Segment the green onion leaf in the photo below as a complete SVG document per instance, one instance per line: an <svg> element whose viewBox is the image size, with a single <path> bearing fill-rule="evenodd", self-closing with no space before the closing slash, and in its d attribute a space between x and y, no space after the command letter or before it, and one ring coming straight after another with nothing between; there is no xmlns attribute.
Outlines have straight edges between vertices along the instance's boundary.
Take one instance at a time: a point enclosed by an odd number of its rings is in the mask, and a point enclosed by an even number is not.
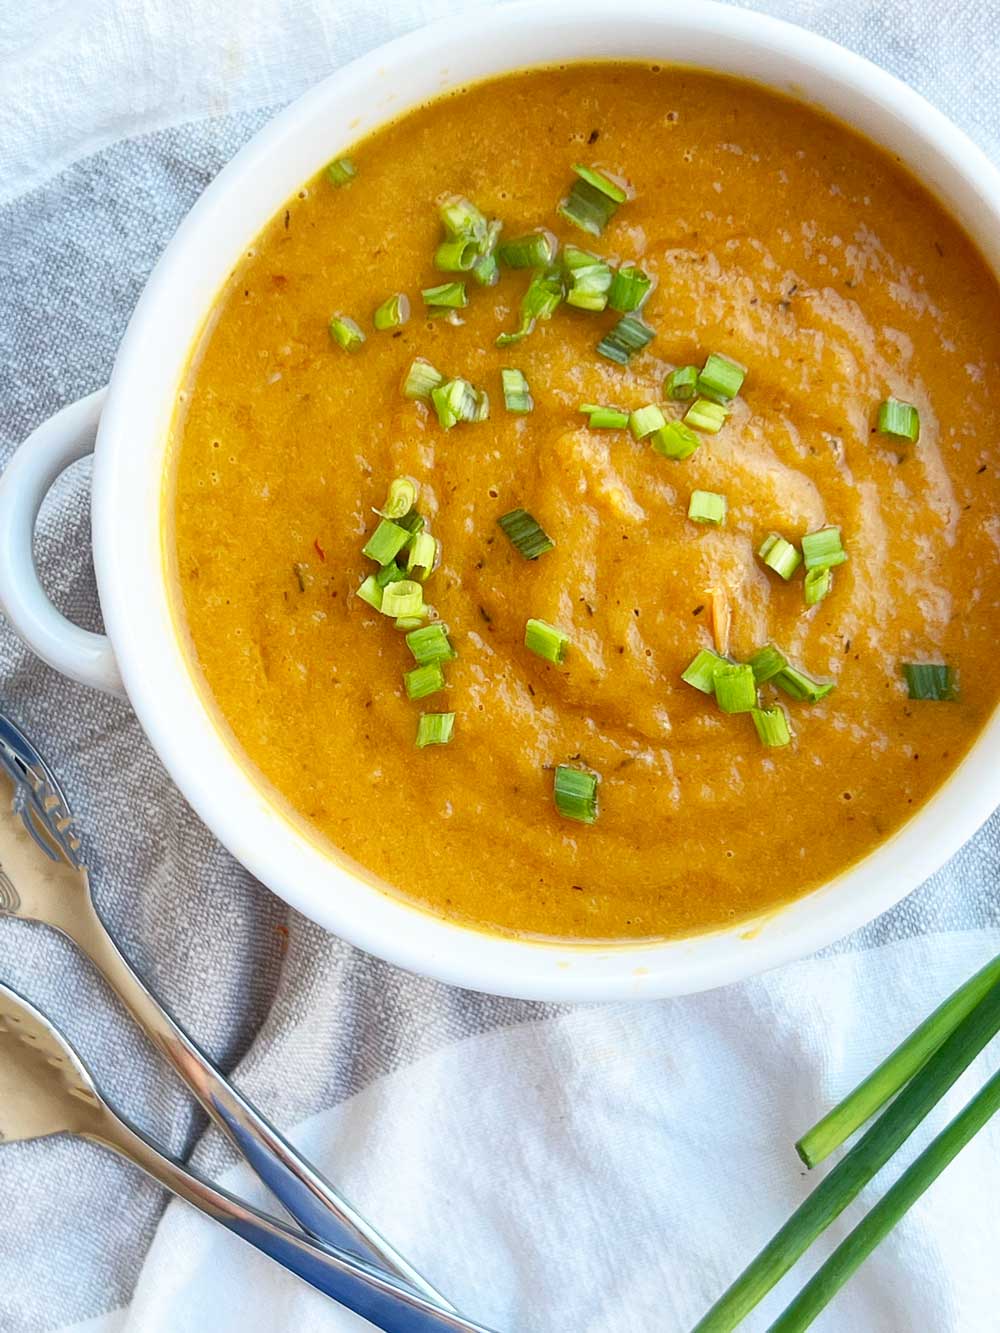
<svg viewBox="0 0 1000 1333"><path fill-rule="evenodd" d="M557 212L567 221L592 235L600 235L620 204L626 201L627 195L625 191L601 172L578 163L572 167L580 179L574 182L568 195L557 207Z"/></svg>
<svg viewBox="0 0 1000 1333"><path fill-rule="evenodd" d="M417 617L424 613L423 592L421 584L411 580L402 580L390 584L383 590L381 610L384 615L395 618Z"/></svg>
<svg viewBox="0 0 1000 1333"><path fill-rule="evenodd" d="M421 290L424 304L431 309L452 309L463 308L468 304L465 282L453 281Z"/></svg>
<svg viewBox="0 0 1000 1333"><path fill-rule="evenodd" d="M447 744L452 738L456 713L449 713L422 713L419 718L416 739L416 748L425 748L426 746Z"/></svg>
<svg viewBox="0 0 1000 1333"><path fill-rule="evenodd" d="M765 564L787 581L796 570L802 558L797 548L779 534L771 532L760 546L758 554Z"/></svg>
<svg viewBox="0 0 1000 1333"><path fill-rule="evenodd" d="M525 646L539 657L556 664L560 664L564 661L570 641L569 634L539 619L528 619L525 628Z"/></svg>
<svg viewBox="0 0 1000 1333"><path fill-rule="evenodd" d="M598 776L567 765L557 765L554 776L554 799L557 810L563 817L593 825L597 816L597 792Z"/></svg>
<svg viewBox="0 0 1000 1333"><path fill-rule="evenodd" d="M664 382L664 391L667 398L674 401L689 401L695 397L699 372L697 367L693 365L687 365L676 369L667 375Z"/></svg>
<svg viewBox="0 0 1000 1333"><path fill-rule="evenodd" d="M363 554L383 566L392 562L410 539L410 534L406 529L390 520L382 518L362 549Z"/></svg>
<svg viewBox="0 0 1000 1333"><path fill-rule="evenodd" d="M403 325L408 321L410 314L410 305L408 297L403 293L398 293L391 296L376 309L373 318L374 327L378 332L397 328Z"/></svg>
<svg viewBox="0 0 1000 1333"><path fill-rule="evenodd" d="M631 412L629 422L630 429L634 439L638 441L643 439L660 429L666 424L666 420L660 407L654 403L642 407Z"/></svg>
<svg viewBox="0 0 1000 1333"><path fill-rule="evenodd" d="M383 598L383 588L378 584L376 575L368 575L356 590L356 595L376 610L381 611Z"/></svg>
<svg viewBox="0 0 1000 1333"><path fill-rule="evenodd" d="M596 262L569 270L570 283L566 292L566 301L571 306L593 312L598 312L606 308L613 281L613 274L610 265L602 261Z"/></svg>
<svg viewBox="0 0 1000 1333"><path fill-rule="evenodd" d="M434 267L443 272L466 272L473 269L481 257L480 243L469 234L448 238L439 245L435 253Z"/></svg>
<svg viewBox="0 0 1000 1333"><path fill-rule="evenodd" d="M408 514L394 520L399 526L403 527L412 535L421 531L426 525L426 521L423 515L412 509Z"/></svg>
<svg viewBox="0 0 1000 1333"><path fill-rule="evenodd" d="M390 484L386 501L382 509L374 511L386 519L397 520L406 516L413 508L416 502L418 491L417 484L411 479L407 477L401 477L393 480Z"/></svg>
<svg viewBox="0 0 1000 1333"><path fill-rule="evenodd" d="M335 187L340 187L350 182L357 174L356 167L349 158L340 158L330 162L326 169L327 178Z"/></svg>
<svg viewBox="0 0 1000 1333"><path fill-rule="evenodd" d="M512 368L503 368L500 372L506 410L512 413L521 414L530 413L534 407L534 403L527 378L520 369Z"/></svg>
<svg viewBox="0 0 1000 1333"><path fill-rule="evenodd" d="M395 629L402 632L410 632L422 626L423 620L423 616L406 616L397 618L394 623Z"/></svg>
<svg viewBox="0 0 1000 1333"><path fill-rule="evenodd" d="M915 406L890 397L880 405L878 410L877 427L880 433L897 438L905 439L914 444L919 438L920 426L919 413Z"/></svg>
<svg viewBox="0 0 1000 1333"><path fill-rule="evenodd" d="M581 404L579 410L587 414L589 419L588 424L593 429L624 429L629 426L630 414L622 410L595 404Z"/></svg>
<svg viewBox="0 0 1000 1333"><path fill-rule="evenodd" d="M516 331L502 333L494 340L497 346L502 347L518 342L533 331L538 320L549 320L562 299L562 283L558 269L549 269L534 274L521 302L519 327Z"/></svg>
<svg viewBox="0 0 1000 1333"><path fill-rule="evenodd" d="M633 315L625 315L599 342L596 349L598 354L620 365L627 365L634 354L647 346L654 336L654 331L639 318Z"/></svg>
<svg viewBox="0 0 1000 1333"><path fill-rule="evenodd" d="M406 643L418 666L451 660L457 657L457 653L450 639L447 626L438 621L415 629L406 635Z"/></svg>
<svg viewBox="0 0 1000 1333"><path fill-rule="evenodd" d="M758 684L763 684L775 677L788 666L787 657L771 644L767 644L753 655L749 660L749 664L753 670L755 679Z"/></svg>
<svg viewBox="0 0 1000 1333"><path fill-rule="evenodd" d="M634 266L628 266L618 270L615 274L608 293L607 304L610 308L619 312L632 312L641 308L648 296L652 286L652 280L640 269Z"/></svg>
<svg viewBox="0 0 1000 1333"><path fill-rule="evenodd" d="M774 684L795 700L812 704L820 701L834 689L834 682L820 682L813 679L805 673L794 667L787 665L773 677Z"/></svg>
<svg viewBox="0 0 1000 1333"><path fill-rule="evenodd" d="M504 533L524 558L532 560L554 548L555 543L544 531L533 516L522 508L518 508L503 515L497 522Z"/></svg>
<svg viewBox="0 0 1000 1333"><path fill-rule="evenodd" d="M688 516L693 521L706 524L721 525L725 520L727 509L727 503L725 495L699 490L693 490L689 501Z"/></svg>
<svg viewBox="0 0 1000 1333"><path fill-rule="evenodd" d="M715 671L721 667L729 664L726 659L710 649L701 649L681 675L683 681L705 694L715 694Z"/></svg>
<svg viewBox="0 0 1000 1333"><path fill-rule="evenodd" d="M552 233L540 229L526 235L511 239L498 245L496 253L500 263L510 268L520 269L531 268L544 268L551 264L557 251L558 243Z"/></svg>
<svg viewBox="0 0 1000 1333"><path fill-rule="evenodd" d="M485 216L476 206L462 196L450 196L440 205L439 214L443 228L448 236L453 238L468 237L476 240L481 246L487 238L489 224Z"/></svg>
<svg viewBox="0 0 1000 1333"><path fill-rule="evenodd" d="M725 422L728 413L723 405L699 397L687 411L683 419L685 423L697 430L707 433L718 433Z"/></svg>
<svg viewBox="0 0 1000 1333"><path fill-rule="evenodd" d="M481 396L467 380L459 378L445 382L431 390L431 402L437 414L439 422L444 429L450 429L460 422L472 422L478 420L481 409Z"/></svg>
<svg viewBox="0 0 1000 1333"><path fill-rule="evenodd" d="M339 347L348 352L357 352L366 340L364 334L356 322L349 317L337 314L331 317L329 324L329 330L331 338Z"/></svg>
<svg viewBox="0 0 1000 1333"><path fill-rule="evenodd" d="M715 667L713 681L716 700L721 710L729 714L750 711L757 706L757 689L753 670L749 664L735 664L725 663Z"/></svg>
<svg viewBox="0 0 1000 1333"><path fill-rule="evenodd" d="M746 375L746 369L730 358L716 353L710 353L697 380L697 391L718 404L726 404L739 393Z"/></svg>
<svg viewBox="0 0 1000 1333"><path fill-rule="evenodd" d="M430 401L433 390L444 382L445 377L424 359L417 357L411 364L403 384L402 394L408 399Z"/></svg>
<svg viewBox="0 0 1000 1333"><path fill-rule="evenodd" d="M406 571L402 569L396 561L392 561L381 567L374 576L377 585L384 589L388 584L402 580L407 577Z"/></svg>
<svg viewBox="0 0 1000 1333"><path fill-rule="evenodd" d="M499 280L499 266L495 254L488 253L477 260L471 271L474 279L482 286L494 286Z"/></svg>
<svg viewBox="0 0 1000 1333"><path fill-rule="evenodd" d="M429 532L423 531L411 537L407 560L407 572L423 583L434 570L438 552L438 542Z"/></svg>
<svg viewBox="0 0 1000 1333"><path fill-rule="evenodd" d="M751 716L760 741L765 747L782 747L790 743L791 735L787 717L782 707L776 706L769 709L751 708Z"/></svg>
<svg viewBox="0 0 1000 1333"><path fill-rule="evenodd" d="M812 606L817 604L825 598L832 590L833 576L831 568L826 565L806 571L804 582L804 598L807 606Z"/></svg>
<svg viewBox="0 0 1000 1333"><path fill-rule="evenodd" d="M605 174L596 169L579 163L574 163L573 169L577 176L606 196L616 204L625 203L628 197L626 190Z"/></svg>
<svg viewBox="0 0 1000 1333"><path fill-rule="evenodd" d="M846 561L847 555L842 546L840 527L829 526L815 532L807 534L802 538L801 546L806 570L834 567Z"/></svg>
<svg viewBox="0 0 1000 1333"><path fill-rule="evenodd" d="M415 667L403 675L404 684L407 696L411 700L417 700L426 697L439 691L445 686L445 678L441 663L436 661Z"/></svg>
<svg viewBox="0 0 1000 1333"><path fill-rule="evenodd" d="M695 452L701 443L700 437L680 421L670 421L649 437L650 443L655 451L665 457L677 460L683 460Z"/></svg>
<svg viewBox="0 0 1000 1333"><path fill-rule="evenodd" d="M945 664L923 664L903 663L902 672L907 683L909 699L925 701L953 701L958 698L957 679L953 668Z"/></svg>

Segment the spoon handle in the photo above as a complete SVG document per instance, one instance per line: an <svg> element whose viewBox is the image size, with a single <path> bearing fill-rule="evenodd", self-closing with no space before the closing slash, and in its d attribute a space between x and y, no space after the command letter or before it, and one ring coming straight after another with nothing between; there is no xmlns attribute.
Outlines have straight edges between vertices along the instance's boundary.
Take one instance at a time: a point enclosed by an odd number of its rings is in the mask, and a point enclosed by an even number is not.
<svg viewBox="0 0 1000 1333"><path fill-rule="evenodd" d="M326 1295L388 1333L491 1333L488 1329L434 1303L384 1271L288 1227L210 1183L195 1172L166 1157L133 1127L106 1108L98 1126L84 1135L137 1164L157 1182Z"/></svg>
<svg viewBox="0 0 1000 1333"><path fill-rule="evenodd" d="M395 1275L443 1310L454 1308L364 1219L225 1078L173 1020L124 957L100 917L88 893L77 897L78 909L63 927L87 954L155 1046L170 1063L213 1120L224 1131L264 1183L306 1233Z"/></svg>

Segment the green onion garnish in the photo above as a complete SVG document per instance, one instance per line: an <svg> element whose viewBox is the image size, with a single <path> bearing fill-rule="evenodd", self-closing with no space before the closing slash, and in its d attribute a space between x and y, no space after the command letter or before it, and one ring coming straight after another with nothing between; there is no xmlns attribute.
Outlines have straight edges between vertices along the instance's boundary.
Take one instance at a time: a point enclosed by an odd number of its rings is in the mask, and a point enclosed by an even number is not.
<svg viewBox="0 0 1000 1333"><path fill-rule="evenodd" d="M589 419L588 424L592 429L624 429L628 427L630 419L630 414L622 410L596 404L581 404L578 410L587 414Z"/></svg>
<svg viewBox="0 0 1000 1333"><path fill-rule="evenodd" d="M438 541L428 532L422 531L411 537L407 558L407 572L413 577L423 583L434 569L438 552Z"/></svg>
<svg viewBox="0 0 1000 1333"><path fill-rule="evenodd" d="M499 280L499 266L494 253L487 253L479 258L471 270L473 278L482 286L494 286Z"/></svg>
<svg viewBox="0 0 1000 1333"><path fill-rule="evenodd" d="M339 187L347 184L357 175L356 167L349 158L340 158L330 162L326 169L327 178L335 186Z"/></svg>
<svg viewBox="0 0 1000 1333"><path fill-rule="evenodd" d="M773 682L792 698L798 701L813 704L827 696L834 688L834 682L818 682L800 670L787 664L782 670L773 677Z"/></svg>
<svg viewBox="0 0 1000 1333"><path fill-rule="evenodd" d="M391 296L375 310L373 320L375 330L382 331L397 328L406 323L410 314L410 305L408 297L402 293L398 293Z"/></svg>
<svg viewBox="0 0 1000 1333"><path fill-rule="evenodd" d="M525 628L525 646L539 657L556 664L560 664L564 661L570 641L569 634L539 619L528 619Z"/></svg>
<svg viewBox="0 0 1000 1333"><path fill-rule="evenodd" d="M700 437L680 421L670 421L649 437L650 443L655 451L665 457L677 460L683 460L695 452L701 443Z"/></svg>
<svg viewBox="0 0 1000 1333"><path fill-rule="evenodd" d="M520 323L517 331L501 333L495 340L497 346L502 347L516 343L532 332L538 320L548 320L562 300L562 284L558 269L547 269L534 275L522 299L520 311Z"/></svg>
<svg viewBox="0 0 1000 1333"><path fill-rule="evenodd" d="M418 628L423 624L423 615L418 616L409 616L399 617L395 620L394 625L395 629L402 632L409 632Z"/></svg>
<svg viewBox="0 0 1000 1333"><path fill-rule="evenodd" d="M422 587L420 583L408 579L391 583L383 590L381 610L384 615L396 618L416 617L423 614L424 608Z"/></svg>
<svg viewBox="0 0 1000 1333"><path fill-rule="evenodd" d="M366 340L364 334L356 322L349 317L341 315L335 315L330 318L329 329L331 339L344 350L350 352L357 352Z"/></svg>
<svg viewBox="0 0 1000 1333"><path fill-rule="evenodd" d="M633 315L625 315L599 342L596 349L598 354L620 365L627 365L634 354L647 346L654 336L654 331L639 318Z"/></svg>
<svg viewBox="0 0 1000 1333"><path fill-rule="evenodd" d="M583 180L599 191L616 204L624 203L628 197L626 190L605 174L596 169L576 162L573 166L574 172Z"/></svg>
<svg viewBox="0 0 1000 1333"><path fill-rule="evenodd" d="M594 260L595 262L568 270L570 281L566 293L566 301L571 306L593 312L598 312L606 308L613 279L612 269L605 261Z"/></svg>
<svg viewBox="0 0 1000 1333"><path fill-rule="evenodd" d="M398 525L405 528L411 535L422 531L426 525L426 518L415 510L411 510L409 513L394 520Z"/></svg>
<svg viewBox="0 0 1000 1333"><path fill-rule="evenodd" d="M908 697L913 700L926 701L953 701L959 697L956 676L953 668L945 664L922 664L904 663L901 668L908 687Z"/></svg>
<svg viewBox="0 0 1000 1333"><path fill-rule="evenodd" d="M720 708L727 713L748 712L757 706L757 689L752 667L748 664L731 664L727 662L716 666L713 679L716 700Z"/></svg>
<svg viewBox="0 0 1000 1333"><path fill-rule="evenodd" d="M643 439L660 429L666 424L666 420L660 407L655 404L649 404L631 412L629 422L630 429L634 439L638 441Z"/></svg>
<svg viewBox="0 0 1000 1333"><path fill-rule="evenodd" d="M440 205L439 214L443 228L450 238L469 237L482 244L486 239L489 225L485 216L475 205L462 196L450 196Z"/></svg>
<svg viewBox="0 0 1000 1333"><path fill-rule="evenodd" d="M513 413L520 414L530 413L533 409L534 403L527 378L520 369L512 368L503 368L500 372L506 410Z"/></svg>
<svg viewBox="0 0 1000 1333"><path fill-rule="evenodd" d="M685 423L697 430L707 433L718 433L725 422L727 415L725 407L720 404L708 400L704 398L697 398L685 414L683 419Z"/></svg>
<svg viewBox="0 0 1000 1333"><path fill-rule="evenodd" d="M779 534L771 532L760 546L758 554L765 564L787 581L796 570L802 558L797 548Z"/></svg>
<svg viewBox="0 0 1000 1333"><path fill-rule="evenodd" d="M693 490L689 501L688 516L693 521L706 524L721 525L725 520L727 509L727 503L725 495L699 490Z"/></svg>
<svg viewBox="0 0 1000 1333"><path fill-rule="evenodd" d="M769 709L751 708L751 716L761 743L768 747L782 747L790 743L791 735L786 714L781 707L776 706Z"/></svg>
<svg viewBox="0 0 1000 1333"><path fill-rule="evenodd" d="M389 584L406 578L407 574L396 561L392 561L381 567L374 576L376 584L383 589Z"/></svg>
<svg viewBox="0 0 1000 1333"><path fill-rule="evenodd" d="M544 531L533 516L522 508L518 508L503 515L497 522L504 533L524 558L532 560L554 548L555 543Z"/></svg>
<svg viewBox="0 0 1000 1333"><path fill-rule="evenodd" d="M463 308L468 304L465 282L454 281L427 288L422 290L422 297L426 306L432 309L452 309Z"/></svg>
<svg viewBox="0 0 1000 1333"><path fill-rule="evenodd" d="M757 684L763 684L775 677L788 666L787 657L771 644L767 644L759 650L748 660L754 674Z"/></svg>
<svg viewBox="0 0 1000 1333"><path fill-rule="evenodd" d="M481 407L481 397L474 387L467 380L459 378L442 383L431 391L431 400L441 425L446 430L461 422L470 422L478 420Z"/></svg>
<svg viewBox="0 0 1000 1333"><path fill-rule="evenodd" d="M832 591L833 577L831 567L823 566L806 571L804 582L804 599L807 606L812 606L818 604Z"/></svg>
<svg viewBox="0 0 1000 1333"><path fill-rule="evenodd" d="M557 765L554 776L554 799L557 810L563 817L590 824L595 822L597 815L597 789L598 779L596 775L567 765Z"/></svg>
<svg viewBox="0 0 1000 1333"><path fill-rule="evenodd" d="M603 262L599 256L571 245L565 245L562 252L562 262L565 269L570 272L577 269L586 268Z"/></svg>
<svg viewBox="0 0 1000 1333"><path fill-rule="evenodd" d="M634 266L620 268L615 274L608 291L607 304L613 310L627 313L640 309L648 296L652 286L652 280L640 269Z"/></svg>
<svg viewBox="0 0 1000 1333"><path fill-rule="evenodd" d="M726 659L710 649L701 649L681 675L683 681L705 694L715 694L715 671L721 667L729 664Z"/></svg>
<svg viewBox="0 0 1000 1333"><path fill-rule="evenodd" d="M919 414L915 406L889 397L878 409L877 428L880 433L898 438L905 439L914 444L919 438L920 427Z"/></svg>
<svg viewBox="0 0 1000 1333"><path fill-rule="evenodd" d="M557 207L557 212L567 221L592 235L600 235L620 204L626 201L627 195L623 189L600 172L577 163L573 167L579 178L572 186L569 194Z"/></svg>
<svg viewBox="0 0 1000 1333"><path fill-rule="evenodd" d="M553 262L557 249L557 242L552 233L544 230L537 231L503 242L497 246L496 254L500 263L514 269L535 268L544 268Z"/></svg>
<svg viewBox="0 0 1000 1333"><path fill-rule="evenodd" d="M434 661L414 668L404 673L403 678L407 696L410 700L418 700L437 692L445 686L445 679L443 670L439 661Z"/></svg>
<svg viewBox="0 0 1000 1333"><path fill-rule="evenodd" d="M454 727L455 713L422 713L419 719L416 738L416 748L424 748L430 745L446 744L451 740Z"/></svg>
<svg viewBox="0 0 1000 1333"><path fill-rule="evenodd" d="M667 398L674 401L689 401L695 397L699 373L698 368L692 364L675 369L667 375L664 382L664 391Z"/></svg>
<svg viewBox="0 0 1000 1333"><path fill-rule="evenodd" d="M834 567L846 561L847 555L842 546L840 527L829 526L818 531L807 534L802 538L801 545L806 570Z"/></svg>
<svg viewBox="0 0 1000 1333"><path fill-rule="evenodd" d="M368 575L356 590L356 595L376 610L381 611L383 598L383 590L377 581L377 575Z"/></svg>
<svg viewBox="0 0 1000 1333"><path fill-rule="evenodd" d="M411 479L407 477L400 477L393 480L390 484L386 501L383 507L375 512L386 519L395 520L405 517L413 508L416 502L418 491L417 484Z"/></svg>
<svg viewBox="0 0 1000 1333"><path fill-rule="evenodd" d="M746 375L746 369L729 358L716 353L710 353L697 379L697 392L720 404L727 403L739 393Z"/></svg>
<svg viewBox="0 0 1000 1333"><path fill-rule="evenodd" d="M362 549L362 553L383 566L392 562L410 539L410 533L403 527L390 520L383 518L377 526Z"/></svg>
<svg viewBox="0 0 1000 1333"><path fill-rule="evenodd" d="M447 626L438 621L415 629L406 635L406 643L419 667L432 663L448 661L457 657L457 653L450 640Z"/></svg>
<svg viewBox="0 0 1000 1333"><path fill-rule="evenodd" d="M409 399L430 401L433 390L444 382L445 377L423 358L415 358L410 366L403 384L402 394Z"/></svg>
<svg viewBox="0 0 1000 1333"><path fill-rule="evenodd" d="M479 241L468 234L448 238L439 245L435 253L434 267L443 272L466 272L474 268L481 257Z"/></svg>

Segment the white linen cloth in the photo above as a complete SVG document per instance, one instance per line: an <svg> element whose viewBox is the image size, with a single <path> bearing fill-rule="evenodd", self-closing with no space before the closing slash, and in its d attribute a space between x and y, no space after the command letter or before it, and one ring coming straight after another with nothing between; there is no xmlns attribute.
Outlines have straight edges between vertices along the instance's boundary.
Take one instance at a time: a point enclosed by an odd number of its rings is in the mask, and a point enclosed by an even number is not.
<svg viewBox="0 0 1000 1333"><path fill-rule="evenodd" d="M37 662L0 625L0 700L52 759L82 815L100 903L129 954L197 1039L342 1188L461 1308L504 1333L683 1333L811 1187L791 1143L956 985L1000 948L1000 821L996 817L959 856L898 909L826 954L713 994L660 1003L563 1008L493 1000L411 977L358 953L286 910L229 859L186 808L150 752L128 707L69 685ZM450 0L39 0L0 7L0 461L47 414L107 379L119 335L149 269L196 193L267 114L351 57L430 18L470 6ZM336 1333L367 1327L195 1215L89 1144L56 1140L0 1148L0 1331L100 1333ZM1000 1126L990 1126L960 1157L816 1325L830 1333L994 1333L1000 1307ZM118 1106L163 1143L262 1205L266 1198L201 1117L68 944L39 928L0 919L0 978L18 986L65 1028ZM928 95L1000 161L1000 10L995 0L773 0L757 7L815 28L874 59ZM87 556L87 469L69 473L43 511L38 557L63 609L90 625L100 623ZM746 1326L760 1330L878 1192L870 1189ZM997 1063L987 1052L931 1119L938 1129Z"/></svg>

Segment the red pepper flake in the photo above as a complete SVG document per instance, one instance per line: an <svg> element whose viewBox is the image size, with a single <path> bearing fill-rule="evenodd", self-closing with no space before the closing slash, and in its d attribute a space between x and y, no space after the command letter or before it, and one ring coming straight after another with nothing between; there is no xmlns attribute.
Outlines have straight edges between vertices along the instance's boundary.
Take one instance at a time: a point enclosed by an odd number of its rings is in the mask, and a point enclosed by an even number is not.
<svg viewBox="0 0 1000 1333"><path fill-rule="evenodd" d="M325 562L326 558L325 552L320 543L318 537L313 541L313 545L321 561Z"/></svg>

